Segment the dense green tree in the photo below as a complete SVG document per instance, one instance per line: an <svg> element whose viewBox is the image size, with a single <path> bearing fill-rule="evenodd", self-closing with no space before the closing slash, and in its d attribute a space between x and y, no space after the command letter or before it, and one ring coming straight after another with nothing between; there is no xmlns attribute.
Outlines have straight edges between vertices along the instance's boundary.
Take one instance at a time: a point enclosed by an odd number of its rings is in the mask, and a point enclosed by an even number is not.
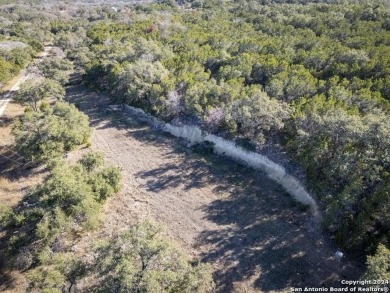
<svg viewBox="0 0 390 293"><path fill-rule="evenodd" d="M97 249L98 269L99 274L103 277L102 287L99 292L113 291L120 292L211 292L213 285L210 266L206 264L199 264L193 265L185 254L164 237L161 227L150 222L146 221L135 226L116 237L107 241L102 242Z"/></svg>
<svg viewBox="0 0 390 293"><path fill-rule="evenodd" d="M390 276L390 251L384 244L380 244L377 249L375 254L367 257L367 271L365 277L368 280L389 280Z"/></svg>
<svg viewBox="0 0 390 293"><path fill-rule="evenodd" d="M72 292L72 290L77 281L85 275L87 271L86 265L80 260L80 258L72 253L55 253L48 250L42 252L39 259L40 265L32 270L28 274L29 286L28 290L38 290L41 292L49 292L53 293Z"/></svg>
<svg viewBox="0 0 390 293"><path fill-rule="evenodd" d="M290 110L287 104L274 99L269 98L267 94L259 90L255 90L254 92L250 93L248 97L236 101L229 110L230 116L227 120L229 124L234 123L238 133L252 140L257 143L265 143L265 135L274 133L283 128L285 122L290 116Z"/></svg>
<svg viewBox="0 0 390 293"><path fill-rule="evenodd" d="M3 47L0 48L0 83L4 83L14 76L19 73L21 69L23 69L26 65L31 59L33 54L34 53L32 49L27 47L23 49L19 48L12 48L12 41L9 49L3 49Z"/></svg>
<svg viewBox="0 0 390 293"><path fill-rule="evenodd" d="M13 219L13 213L12 208L9 207L9 206L1 204L0 207L0 220L1 226L5 226L10 225Z"/></svg>
<svg viewBox="0 0 390 293"><path fill-rule="evenodd" d="M70 165L59 159L50 165L50 172L43 182L28 193L24 199L29 204L11 213L8 208L2 214L2 218L9 218L7 226L16 227L15 236L18 240L9 242L10 249L17 250L23 245L27 245L37 255L53 248L62 236L71 231L78 231L96 228L100 222L102 205L107 198L119 191L121 184L121 174L117 167L105 167L101 161L92 167L87 161L92 157L97 157L97 154L87 154L76 164ZM96 178L98 178L99 184L97 189Z"/></svg>
<svg viewBox="0 0 390 293"><path fill-rule="evenodd" d="M13 67L12 63L9 62L4 60L0 59L0 83L4 83L6 81L10 78L11 78L14 73L15 75L15 70Z"/></svg>
<svg viewBox="0 0 390 293"><path fill-rule="evenodd" d="M101 166L103 166L102 165L104 161L104 156L102 153L98 152L89 152L80 159L82 160L79 161L82 166L89 172Z"/></svg>
<svg viewBox="0 0 390 293"><path fill-rule="evenodd" d="M31 107L35 112L39 112L39 104L42 100L49 99L54 99L60 101L64 100L65 94L65 90L60 83L54 80L48 79L43 78L38 80L29 80L23 83L20 88L15 97L15 101L23 105L27 105Z"/></svg>
<svg viewBox="0 0 390 293"><path fill-rule="evenodd" d="M292 101L301 97L313 96L316 92L316 79L312 76L308 70L303 67L304 66L298 65L300 66L292 66L287 70L277 74L272 77L267 84L266 89L267 93L272 97L274 97L288 101Z"/></svg>
<svg viewBox="0 0 390 293"><path fill-rule="evenodd" d="M58 57L48 57L50 58L46 58L39 63L38 67L41 71L44 77L55 80L61 84L63 85L67 83L68 81L68 76L67 71L71 70L73 67L72 63L65 59L62 59Z"/></svg>
<svg viewBox="0 0 390 293"><path fill-rule="evenodd" d="M81 27L78 32L62 31L61 31L55 35L54 45L55 45L61 48L62 50L66 51L80 47L83 45L83 41L85 38L86 31L82 28Z"/></svg>
<svg viewBox="0 0 390 293"><path fill-rule="evenodd" d="M387 122L387 115L380 112L369 114L362 118L357 115L351 115L339 109L328 111L321 115L313 114L300 119L300 127L297 137L291 141L291 145L297 153L301 161L306 167L311 178L322 182L321 189L325 192L323 200L326 204L327 222L331 230L338 231L339 242L347 244L349 248L373 248L369 243L375 244L379 241L388 241L387 236L390 230L387 217L378 216L388 209L390 198L386 192L389 167L389 155L388 146L390 142L390 129ZM331 191L335 194L330 196Z"/></svg>
<svg viewBox="0 0 390 293"><path fill-rule="evenodd" d="M144 106L154 111L158 110L157 105L162 98L165 89L163 83L164 79L168 76L168 72L164 66L159 62L141 61L136 61L138 62L128 64L116 72L114 70L115 78L115 83L113 87L114 95L123 97L123 101L130 104Z"/></svg>
<svg viewBox="0 0 390 293"><path fill-rule="evenodd" d="M95 257L88 264L73 252L54 252L48 248L43 249L38 258L40 264L28 272L29 290L39 290L43 292L71 292L79 280L94 273L100 276L99 283L94 292L179 292L211 292L213 288L213 282L211 274L211 267L207 264L193 264L183 251L172 243L159 225L147 221L137 224L124 232L109 239L101 241L95 246Z"/></svg>
<svg viewBox="0 0 390 293"><path fill-rule="evenodd" d="M87 116L78 111L76 107L59 101L53 108L50 107L41 112L32 112L28 111L14 122L13 130L16 140L17 147L21 154L29 160L36 161L46 161L62 155L80 145L87 143L89 139L91 131L89 127L89 122Z"/></svg>

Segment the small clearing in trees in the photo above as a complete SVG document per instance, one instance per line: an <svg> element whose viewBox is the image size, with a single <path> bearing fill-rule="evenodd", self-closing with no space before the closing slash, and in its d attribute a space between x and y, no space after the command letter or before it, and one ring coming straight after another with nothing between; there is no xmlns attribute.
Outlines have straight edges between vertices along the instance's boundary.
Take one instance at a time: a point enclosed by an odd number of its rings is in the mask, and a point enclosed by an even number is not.
<svg viewBox="0 0 390 293"><path fill-rule="evenodd" d="M119 194L108 200L105 207L106 216L102 229L83 237L75 246L75 250L84 250L94 240L113 234L144 218L152 218L165 224L170 234L179 244L196 258L212 263L215 273L218 292L237 292L284 291L291 287L310 286L341 286L340 279L358 279L362 272L362 265L343 259L340 264L335 258L336 249L324 235L320 235L312 228L311 215L291 199L282 188L271 181L265 175L222 157L207 154L201 155L192 151L184 141L152 129L147 125L121 113L104 111L109 103L109 99L91 92L81 85L68 89L68 100L74 103L89 116L94 129L93 146L104 153L109 163L119 166L122 170L124 178L124 187Z"/></svg>

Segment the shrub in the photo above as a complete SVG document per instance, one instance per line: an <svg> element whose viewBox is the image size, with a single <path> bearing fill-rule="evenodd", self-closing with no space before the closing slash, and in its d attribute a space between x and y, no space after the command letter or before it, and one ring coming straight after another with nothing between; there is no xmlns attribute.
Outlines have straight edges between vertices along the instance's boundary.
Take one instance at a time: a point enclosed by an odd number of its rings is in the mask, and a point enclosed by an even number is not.
<svg viewBox="0 0 390 293"><path fill-rule="evenodd" d="M79 162L87 171L88 172L90 172L103 165L104 161L104 157L102 153L96 152L90 152L86 154L85 154Z"/></svg>
<svg viewBox="0 0 390 293"><path fill-rule="evenodd" d="M160 226L147 221L136 225L127 231L112 239L101 243L97 250L97 266L98 272L103 278L103 289L112 292L169 292L210 292L213 288L213 282L211 274L211 267L207 264L202 264L192 265L187 255L167 240Z"/></svg>
<svg viewBox="0 0 390 293"><path fill-rule="evenodd" d="M12 208L8 206L1 204L0 205L0 225L4 227L7 226L12 223L14 214Z"/></svg>
<svg viewBox="0 0 390 293"><path fill-rule="evenodd" d="M70 165L60 160L58 160L50 164L50 175L37 187L28 194L25 199L30 203L30 207L18 208L18 212L11 214L10 209L5 209L3 218L10 217L17 230L11 238L9 244L11 251L16 251L23 246L34 246L36 251L44 247L52 247L61 236L66 234L74 229L80 230L96 228L100 222L101 211L103 201L115 192L119 191L121 178L119 170L114 167L101 167L88 172L80 162L74 165ZM95 178L99 178L99 187L102 189L96 189ZM95 156L97 154L86 154L83 159ZM18 215L21 219L17 221L14 215Z"/></svg>
<svg viewBox="0 0 390 293"><path fill-rule="evenodd" d="M60 102L56 104L53 108L49 108L44 112L27 112L15 121L12 129L16 139L16 145L19 152L29 160L37 162L46 162L54 158L65 155L64 153L74 149L74 148L83 144L89 139L91 132L89 125L88 117L79 111L72 105Z"/></svg>
<svg viewBox="0 0 390 293"><path fill-rule="evenodd" d="M77 283L75 282L86 273L86 265L81 261L79 257L71 253L54 253L49 250L44 250L40 255L40 261L41 265L35 268L28 273L29 289L37 289L41 292L59 293L64 292L72 292L72 287Z"/></svg>
<svg viewBox="0 0 390 293"><path fill-rule="evenodd" d="M15 101L23 105L27 105L31 107L34 111L39 112L39 103L43 100L49 98L53 98L60 101L64 99L65 95L65 89L57 81L49 79L41 79L39 80L29 80L22 84L15 98ZM48 107L44 107L43 110Z"/></svg>
<svg viewBox="0 0 390 293"><path fill-rule="evenodd" d="M379 244L377 250L375 254L367 257L367 271L364 279L379 280L390 280L390 251L384 244Z"/></svg>

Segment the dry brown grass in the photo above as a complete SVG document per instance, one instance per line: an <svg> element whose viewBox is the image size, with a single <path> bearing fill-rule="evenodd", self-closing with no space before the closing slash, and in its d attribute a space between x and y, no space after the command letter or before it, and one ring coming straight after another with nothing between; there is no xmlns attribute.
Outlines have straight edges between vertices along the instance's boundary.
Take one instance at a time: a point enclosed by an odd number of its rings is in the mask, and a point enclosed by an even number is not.
<svg viewBox="0 0 390 293"><path fill-rule="evenodd" d="M13 183L7 178L0 177L0 193L1 191L6 192L11 192L13 188Z"/></svg>
<svg viewBox="0 0 390 293"><path fill-rule="evenodd" d="M16 206L20 201L25 193L26 190L31 188L41 182L45 175L45 172L41 172L41 170L37 169L26 170L15 165L3 158L0 158L0 204L3 204L11 206ZM15 140L12 131L12 122L15 117L22 114L25 108L15 102L10 102L0 119L3 123L0 126L0 147L4 146L9 149L13 150ZM8 152L5 148L4 153ZM0 156L2 153L0 150Z"/></svg>
<svg viewBox="0 0 390 293"><path fill-rule="evenodd" d="M24 108L22 106L11 101L7 106L6 110L0 118L0 146L6 146L10 147L14 142L14 137L12 134L12 123L15 117L20 115L24 112Z"/></svg>
<svg viewBox="0 0 390 293"><path fill-rule="evenodd" d="M9 206L15 206L19 203L23 196L22 192L20 188L20 184L16 181L12 181L8 178L0 177L0 204L3 204Z"/></svg>

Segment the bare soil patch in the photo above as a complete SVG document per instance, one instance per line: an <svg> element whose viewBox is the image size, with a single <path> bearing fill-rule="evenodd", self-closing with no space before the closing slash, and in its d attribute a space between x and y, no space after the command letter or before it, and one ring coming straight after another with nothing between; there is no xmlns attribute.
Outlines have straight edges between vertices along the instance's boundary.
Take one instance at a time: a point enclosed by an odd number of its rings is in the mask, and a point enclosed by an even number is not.
<svg viewBox="0 0 390 293"><path fill-rule="evenodd" d="M334 259L335 248L327 237L313 227L311 215L289 197L283 189L268 179L265 175L223 157L212 155L202 156L193 152L187 147L186 142L155 130L131 117L126 117L119 113L107 114L105 110L109 102L104 96L92 93L83 86L76 86L68 90L68 99L88 115L94 128L93 147L103 152L109 163L119 166L123 170L124 182L123 190L119 194L108 200L105 206L105 219L102 229L82 237L75 246L76 251L83 250L97 239L105 237L128 227L139 219L152 218L165 224L171 236L194 257L212 263L218 292L239 292L288 291L290 287L309 286L341 286L340 279L356 279L361 275L362 265L345 258L340 263Z"/></svg>

